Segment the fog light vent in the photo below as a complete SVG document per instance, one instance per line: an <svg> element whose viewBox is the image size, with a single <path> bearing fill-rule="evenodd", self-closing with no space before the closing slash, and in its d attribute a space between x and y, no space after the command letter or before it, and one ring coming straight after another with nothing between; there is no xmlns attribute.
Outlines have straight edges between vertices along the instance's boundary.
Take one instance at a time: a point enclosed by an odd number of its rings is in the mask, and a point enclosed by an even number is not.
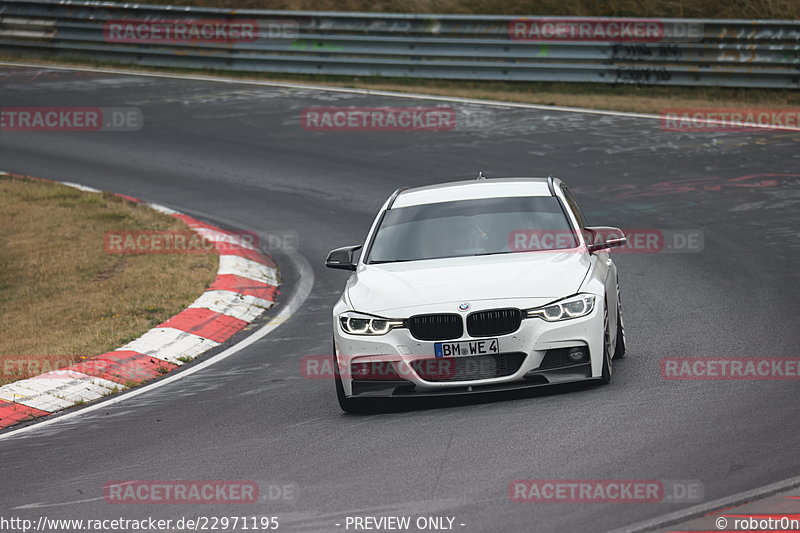
<svg viewBox="0 0 800 533"><path fill-rule="evenodd" d="M580 363L588 361L588 351L583 347L574 347L569 349L568 356L569 360L574 363Z"/></svg>

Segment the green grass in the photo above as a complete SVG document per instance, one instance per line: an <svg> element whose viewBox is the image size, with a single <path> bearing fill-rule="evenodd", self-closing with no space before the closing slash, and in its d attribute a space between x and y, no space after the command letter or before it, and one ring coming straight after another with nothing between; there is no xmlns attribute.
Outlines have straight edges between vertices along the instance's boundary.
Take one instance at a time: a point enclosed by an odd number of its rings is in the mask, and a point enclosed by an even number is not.
<svg viewBox="0 0 800 533"><path fill-rule="evenodd" d="M83 192L62 185L3 174L0 178L0 285L0 319L7 334L0 337L0 384L36 375L46 365L51 370L118 348L182 310L214 280L218 261L215 254L149 254L125 256L106 253L103 245L105 232L140 230L185 231L187 226L176 219L112 195Z"/></svg>

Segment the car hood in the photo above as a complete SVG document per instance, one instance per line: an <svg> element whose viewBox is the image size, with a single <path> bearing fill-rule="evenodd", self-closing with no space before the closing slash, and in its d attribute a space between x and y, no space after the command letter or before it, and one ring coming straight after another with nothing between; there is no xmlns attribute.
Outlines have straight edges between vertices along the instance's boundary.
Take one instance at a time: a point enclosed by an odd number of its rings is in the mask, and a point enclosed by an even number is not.
<svg viewBox="0 0 800 533"><path fill-rule="evenodd" d="M482 300L543 298L549 301L574 294L578 291L591 264L587 254L573 249L566 252L531 252L486 256L442 259L361 266L348 283L347 294L354 310L378 315L395 310L448 303L476 302Z"/></svg>

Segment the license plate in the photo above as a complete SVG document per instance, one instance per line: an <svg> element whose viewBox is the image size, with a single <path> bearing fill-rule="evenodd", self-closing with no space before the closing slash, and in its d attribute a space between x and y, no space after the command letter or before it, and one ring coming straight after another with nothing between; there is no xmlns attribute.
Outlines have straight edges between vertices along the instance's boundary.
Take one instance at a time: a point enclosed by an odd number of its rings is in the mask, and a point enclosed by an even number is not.
<svg viewBox="0 0 800 533"><path fill-rule="evenodd" d="M479 355L499 354L499 346L498 339L493 339L486 339L474 341L450 342L439 342L434 344L435 354L435 358L456 357L463 357Z"/></svg>

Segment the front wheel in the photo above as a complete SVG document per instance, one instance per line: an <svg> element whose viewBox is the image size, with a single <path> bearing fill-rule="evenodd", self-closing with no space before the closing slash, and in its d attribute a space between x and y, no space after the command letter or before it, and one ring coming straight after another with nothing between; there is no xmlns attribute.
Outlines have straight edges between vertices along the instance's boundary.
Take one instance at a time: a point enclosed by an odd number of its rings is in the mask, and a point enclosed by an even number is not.
<svg viewBox="0 0 800 533"><path fill-rule="evenodd" d="M603 384L607 384L611 381L612 375L612 349L610 336L607 302L607 298L604 304L604 331L603 354L603 364L600 382Z"/></svg>
<svg viewBox="0 0 800 533"><path fill-rule="evenodd" d="M617 330L614 354L612 359L619 359L625 356L626 350L626 339L624 326L622 318L622 307L619 287L617 284Z"/></svg>

